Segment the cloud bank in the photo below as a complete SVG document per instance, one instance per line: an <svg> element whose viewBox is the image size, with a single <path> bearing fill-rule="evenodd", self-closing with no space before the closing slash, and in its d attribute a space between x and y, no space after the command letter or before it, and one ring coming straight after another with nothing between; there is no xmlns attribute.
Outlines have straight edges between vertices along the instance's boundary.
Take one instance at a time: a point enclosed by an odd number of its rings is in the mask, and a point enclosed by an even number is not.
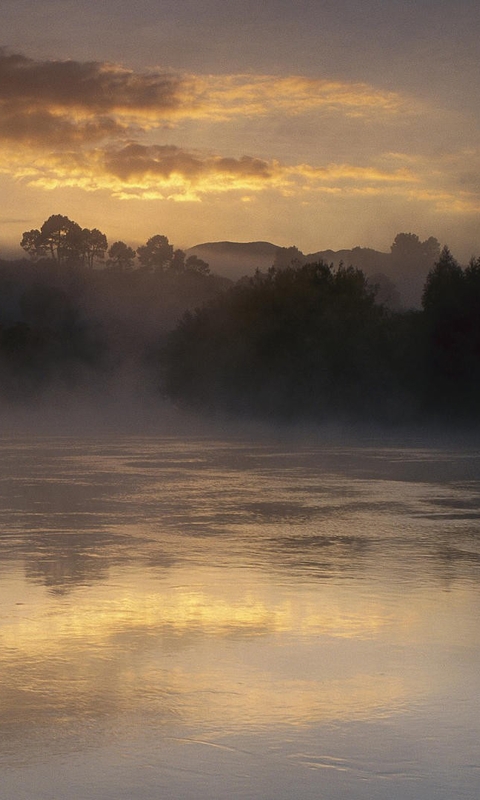
<svg viewBox="0 0 480 800"><path fill-rule="evenodd" d="M411 98L360 83L349 83L297 76L253 75L207 75L177 74L164 70L137 72L107 62L41 61L0 50L0 171L33 187L48 190L70 186L89 191L104 190L121 199L135 198L199 201L210 195L238 192L252 196L269 189L309 204L319 194L378 196L386 195L422 202L443 212L469 214L480 211L480 188L474 178L480 164L480 148L420 154L379 150L367 158L359 151L348 162L334 163L321 148L311 150L308 162L295 163L294 151L289 161L242 152L241 138L235 133L238 123L274 126L279 119L302 117L315 120L320 134L324 125L336 125L341 136L342 123L355 121L375 134L379 126L402 127L406 118L421 119L427 111ZM198 149L182 144L184 124L230 130L230 153L223 148ZM269 147L265 137L260 151Z"/></svg>

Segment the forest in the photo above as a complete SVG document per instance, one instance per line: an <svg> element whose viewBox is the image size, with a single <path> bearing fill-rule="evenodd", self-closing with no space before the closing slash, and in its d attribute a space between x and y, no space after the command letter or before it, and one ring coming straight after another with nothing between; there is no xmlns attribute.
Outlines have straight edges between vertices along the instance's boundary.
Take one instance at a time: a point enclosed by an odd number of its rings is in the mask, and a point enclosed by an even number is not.
<svg viewBox="0 0 480 800"><path fill-rule="evenodd" d="M62 215L52 215L39 229L24 232L21 244L28 257L20 260L0 260L0 392L5 403L31 403L54 385L76 392L86 385L99 391L113 376L132 375L154 396L207 413L289 422L342 420L402 424L435 422L473 425L478 420L480 404L480 256L463 266L433 238L422 243L415 234L399 234L393 243L391 257L401 281L419 286L418 306L400 303L391 276L342 262L335 266L321 258L311 261L295 248L280 248L270 268L233 281L211 272L207 262L173 247L164 235L157 234L135 250L119 240L110 246L100 229L87 230ZM412 248L416 259L406 257Z"/></svg>

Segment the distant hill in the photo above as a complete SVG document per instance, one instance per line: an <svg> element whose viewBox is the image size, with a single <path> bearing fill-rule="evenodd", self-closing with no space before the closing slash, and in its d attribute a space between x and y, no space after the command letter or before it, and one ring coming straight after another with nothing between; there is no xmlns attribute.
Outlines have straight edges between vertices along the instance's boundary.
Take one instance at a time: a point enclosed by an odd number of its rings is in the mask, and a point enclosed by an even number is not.
<svg viewBox="0 0 480 800"><path fill-rule="evenodd" d="M361 269L369 279L379 287L378 297L390 307L419 307L425 278L435 259L421 258L418 254L422 244L414 234L414 252L406 252L399 258L395 258L391 252L382 252L369 248L357 247L335 251L330 249L319 251L305 255L295 247L286 248L263 241L245 243L224 241L199 244L189 249L186 255L195 255L209 263L212 272L236 280L246 275L253 275L256 270L267 271L274 263L281 268L287 266L293 261L300 264L313 263L321 260L337 268L341 262L346 267L351 266ZM399 234L401 242L406 239L406 244L412 238L412 234ZM437 241L432 239L424 244Z"/></svg>
<svg viewBox="0 0 480 800"><path fill-rule="evenodd" d="M245 275L252 275L257 269L264 271L271 267L278 251L282 249L278 246L264 241L242 243L236 242L223 241L199 244L187 250L187 256L195 255L208 263L212 272L237 280Z"/></svg>
<svg viewBox="0 0 480 800"><path fill-rule="evenodd" d="M263 241L242 243L238 242L221 241L198 244L188 249L187 255L195 255L208 262L213 272L236 279L245 275L252 275L256 269L264 271L271 267L277 257L283 252L290 258L288 249ZM329 249L308 254L298 253L299 259L302 263L310 263L321 260L331 263L336 267L342 262L347 266L352 265L364 270L369 275L379 272L389 273L391 266L391 258L390 253L384 253L368 248L354 247L356 248L334 251Z"/></svg>
<svg viewBox="0 0 480 800"><path fill-rule="evenodd" d="M328 250L320 251L306 255L304 260L308 263L312 263L316 261L322 260L337 267L342 263L346 266L353 266L363 270L366 274L371 275L378 272L390 273L391 267L391 254L382 252L369 248L356 247L352 249L343 249L338 251Z"/></svg>

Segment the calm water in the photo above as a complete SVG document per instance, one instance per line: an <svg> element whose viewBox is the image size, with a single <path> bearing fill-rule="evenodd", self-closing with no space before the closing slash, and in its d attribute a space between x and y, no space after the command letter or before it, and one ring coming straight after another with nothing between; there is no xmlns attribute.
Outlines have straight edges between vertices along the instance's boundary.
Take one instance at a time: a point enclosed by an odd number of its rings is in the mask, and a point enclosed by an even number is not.
<svg viewBox="0 0 480 800"><path fill-rule="evenodd" d="M480 456L474 448L398 446L367 442L348 447L329 444L156 437L82 439L61 438L2 439L0 470L0 797L4 800L371 800L473 800L480 795Z"/></svg>

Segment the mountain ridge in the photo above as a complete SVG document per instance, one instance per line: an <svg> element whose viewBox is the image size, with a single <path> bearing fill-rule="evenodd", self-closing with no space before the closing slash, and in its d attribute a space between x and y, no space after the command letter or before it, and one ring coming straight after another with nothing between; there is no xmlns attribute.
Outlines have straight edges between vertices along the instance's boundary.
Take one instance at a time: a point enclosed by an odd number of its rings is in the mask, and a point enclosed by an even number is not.
<svg viewBox="0 0 480 800"><path fill-rule="evenodd" d="M264 271L273 265L276 258L286 263L298 256L298 260L302 263L310 263L314 261L323 260L337 267L341 261L347 266L355 266L371 273L388 270L390 262L391 254L368 248L357 247L335 251L331 249L320 250L306 255L294 247L287 248L265 241L236 242L225 240L214 242L206 242L195 245L187 250L187 255L196 255L208 262L212 270L233 279L253 274L257 268ZM283 260L280 254L284 254Z"/></svg>
<svg viewBox="0 0 480 800"><path fill-rule="evenodd" d="M252 275L258 270L265 272L272 266L285 267L292 263L304 264L317 262L321 260L337 268L342 264L346 267L352 266L363 271L368 279L379 288L377 296L390 307L418 308L421 303L422 292L426 277L435 262L435 253L440 253L439 243L434 238L422 243L415 234L399 234L389 252L378 251L372 248L356 246L350 249L333 250L329 249L304 254L296 247L282 247L266 241L238 242L224 241L200 243L187 250L187 255L195 255L209 263L212 272L233 280ZM436 246L428 256L421 248L434 242Z"/></svg>

